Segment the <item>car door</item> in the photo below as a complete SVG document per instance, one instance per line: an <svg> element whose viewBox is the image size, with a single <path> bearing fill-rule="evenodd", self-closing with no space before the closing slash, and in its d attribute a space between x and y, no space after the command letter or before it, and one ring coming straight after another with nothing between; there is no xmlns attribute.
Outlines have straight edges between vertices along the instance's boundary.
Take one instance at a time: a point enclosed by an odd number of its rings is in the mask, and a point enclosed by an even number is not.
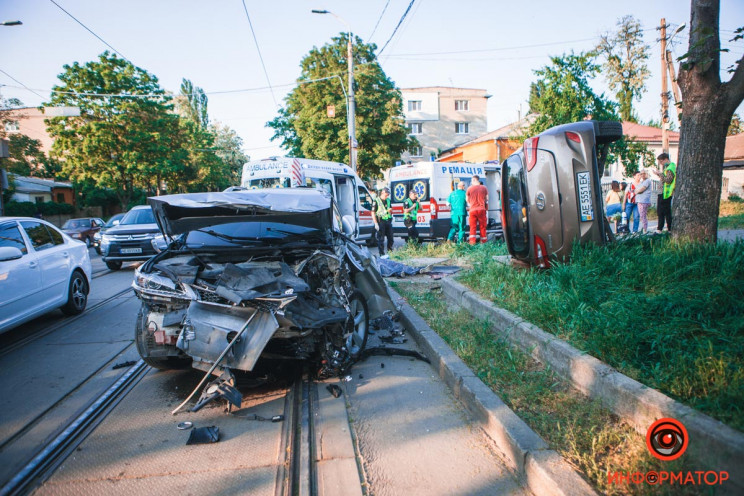
<svg viewBox="0 0 744 496"><path fill-rule="evenodd" d="M37 221L21 221L21 225L31 243L33 251L37 254L41 274L43 290L38 294L48 301L50 308L62 304L67 299L68 285L71 272L71 260L69 248L62 235L52 227Z"/></svg>
<svg viewBox="0 0 744 496"><path fill-rule="evenodd" d="M36 252L29 249L16 221L0 222L0 247L14 247L21 250L23 256L19 259L0 262L0 330L5 328L31 314L38 313L45 303L43 298L40 294L42 288L41 269L38 262Z"/></svg>

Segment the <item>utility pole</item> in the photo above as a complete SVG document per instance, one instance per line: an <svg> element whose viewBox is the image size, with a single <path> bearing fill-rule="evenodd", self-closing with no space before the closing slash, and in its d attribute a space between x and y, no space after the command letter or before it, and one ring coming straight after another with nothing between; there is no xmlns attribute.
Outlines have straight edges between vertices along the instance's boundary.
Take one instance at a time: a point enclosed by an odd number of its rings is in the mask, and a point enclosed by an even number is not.
<svg viewBox="0 0 744 496"><path fill-rule="evenodd" d="M682 112L681 101L682 103L681 97L680 90L678 85L676 73L671 53L668 49L666 55L667 66L672 86L673 93L675 102L675 106L677 118L681 127L681 116Z"/></svg>
<svg viewBox="0 0 744 496"><path fill-rule="evenodd" d="M669 153L669 118L668 107L669 103L667 81L667 72L668 68L666 56L667 51L666 46L667 39L666 34L666 25L665 18L662 18L660 27L661 37L661 74L662 78L661 91L661 95L662 109L661 113L662 127L662 151L665 153Z"/></svg>
<svg viewBox="0 0 744 496"><path fill-rule="evenodd" d="M351 30L349 30L348 35L349 36L347 48L348 52L347 56L348 60L348 77L349 97L348 120L349 143L350 149L350 165L353 171L357 172L357 144L355 126L355 103L354 84L353 61L353 37Z"/></svg>

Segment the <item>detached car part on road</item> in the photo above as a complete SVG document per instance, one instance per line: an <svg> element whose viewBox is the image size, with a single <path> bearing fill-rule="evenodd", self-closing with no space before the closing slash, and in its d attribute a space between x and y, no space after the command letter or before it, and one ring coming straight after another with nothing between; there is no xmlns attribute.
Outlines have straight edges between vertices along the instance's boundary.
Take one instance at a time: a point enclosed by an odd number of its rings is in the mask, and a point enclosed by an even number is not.
<svg viewBox="0 0 744 496"><path fill-rule="evenodd" d="M542 267L549 267L551 259L568 260L574 242L604 244L614 238L604 213L603 197L600 183L609 144L623 137L621 122L607 121L583 121L554 127L526 140L522 148L510 156L504 163L502 169L502 224L508 251L515 259Z"/></svg>
<svg viewBox="0 0 744 496"><path fill-rule="evenodd" d="M133 288L143 303L134 329L138 352L148 364L163 370L190 364L195 368L229 377L230 370L253 371L258 358L311 361L318 376L328 376L343 372L360 356L366 345L370 319L395 308L374 260L366 249L357 245L342 230L341 217L331 196L317 189L293 188L190 194L155 197L148 200L163 233L172 240L167 248L136 270Z"/></svg>

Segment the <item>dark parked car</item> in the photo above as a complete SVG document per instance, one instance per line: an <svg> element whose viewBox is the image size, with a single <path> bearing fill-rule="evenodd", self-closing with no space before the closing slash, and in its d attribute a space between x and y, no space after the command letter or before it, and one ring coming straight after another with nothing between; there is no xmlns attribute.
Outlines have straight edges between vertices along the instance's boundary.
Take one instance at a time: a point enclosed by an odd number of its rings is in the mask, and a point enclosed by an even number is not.
<svg viewBox="0 0 744 496"><path fill-rule="evenodd" d="M89 247L95 244L95 235L100 231L104 224L103 220L99 218L77 218L66 221L62 227L62 231L70 237L84 242Z"/></svg>
<svg viewBox="0 0 744 496"><path fill-rule="evenodd" d="M123 217L118 225L110 228L101 237L101 252L104 261L109 269L114 270L120 269L124 261L146 261L156 253L152 243L153 238L160 233L150 206L136 206Z"/></svg>
<svg viewBox="0 0 744 496"><path fill-rule="evenodd" d="M502 225L508 250L514 258L537 266L548 267L552 258L565 260L569 257L574 241L602 244L614 238L605 217L600 180L603 173L608 145L622 137L622 123L611 121L583 121L554 127L526 140L522 148L510 156L502 165Z"/></svg>
<svg viewBox="0 0 744 496"><path fill-rule="evenodd" d="M149 199L160 227L170 243L167 248L136 270L133 286L142 303L135 331L135 339L139 353L148 364L164 370L186 364L205 371L210 369L252 371L259 358L309 361L318 375L327 376L343 370L362 354L367 341L369 320L395 308L375 262L367 249L356 244L343 231L341 217L331 196L316 189L293 188L173 195Z"/></svg>
<svg viewBox="0 0 744 496"><path fill-rule="evenodd" d="M100 246L101 238L103 234L111 228L118 225L123 217L124 217L125 213L120 213L112 216L104 225L99 232L94 235L94 244L96 251L99 255L102 254Z"/></svg>

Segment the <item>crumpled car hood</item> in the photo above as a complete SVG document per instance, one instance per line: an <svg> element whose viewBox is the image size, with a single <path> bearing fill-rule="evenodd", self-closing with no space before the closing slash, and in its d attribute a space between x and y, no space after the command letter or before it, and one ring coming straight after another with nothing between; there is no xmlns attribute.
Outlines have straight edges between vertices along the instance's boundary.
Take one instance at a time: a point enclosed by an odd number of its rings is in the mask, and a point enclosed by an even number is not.
<svg viewBox="0 0 744 496"><path fill-rule="evenodd" d="M161 231L169 236L173 236L209 226L235 222L247 222L259 220L270 222L281 222L286 221L298 225L324 230L332 228L332 197L326 193L315 189L291 188L293 189L269 189L223 192L168 195L148 198Z"/></svg>

